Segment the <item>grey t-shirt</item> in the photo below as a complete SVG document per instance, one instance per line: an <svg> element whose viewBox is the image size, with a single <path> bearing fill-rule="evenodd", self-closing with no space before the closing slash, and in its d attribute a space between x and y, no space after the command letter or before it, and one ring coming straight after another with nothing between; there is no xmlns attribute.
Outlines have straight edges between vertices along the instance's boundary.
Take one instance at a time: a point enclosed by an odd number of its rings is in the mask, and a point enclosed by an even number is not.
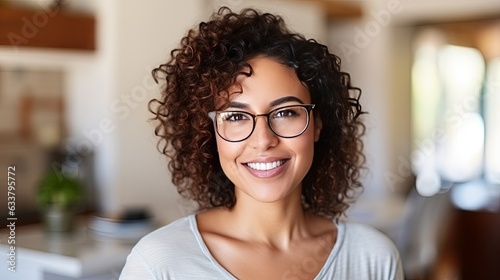
<svg viewBox="0 0 500 280"><path fill-rule="evenodd" d="M191 215L180 219L145 236L137 243L128 257L119 279L124 280L149 279L194 280L237 279L220 265L210 253L202 238L197 226L195 215ZM315 280L337 279L348 280L358 280L377 279L381 280L404 279L402 267L398 252L394 245L385 235L374 229L364 225L352 223L336 222L338 230L337 240L328 258ZM303 279L304 270L311 269L317 270L313 256L305 259L300 266L293 267L283 275L282 280L296 280Z"/></svg>

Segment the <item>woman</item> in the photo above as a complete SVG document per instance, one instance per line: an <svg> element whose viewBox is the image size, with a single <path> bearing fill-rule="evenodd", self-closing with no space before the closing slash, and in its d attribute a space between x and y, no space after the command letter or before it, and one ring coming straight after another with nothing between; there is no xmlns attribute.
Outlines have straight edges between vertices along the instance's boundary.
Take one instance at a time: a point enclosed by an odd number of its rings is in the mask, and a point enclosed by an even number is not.
<svg viewBox="0 0 500 280"><path fill-rule="evenodd" d="M149 103L158 123L155 133L163 139L161 151L171 159L169 166L173 180L180 193L196 201L200 206L200 212L176 221L144 237L132 250L120 279L403 279L398 251L386 237L370 227L338 221L360 187L359 175L364 159L361 140L364 128L360 120L359 90L350 85L349 75L340 71L340 60L324 46L289 31L280 17L247 9L238 14L223 8L208 21L191 30L181 41L180 47L172 52L170 60L153 71L155 79L165 81L161 98ZM358 97L351 97L350 93L358 93Z"/></svg>

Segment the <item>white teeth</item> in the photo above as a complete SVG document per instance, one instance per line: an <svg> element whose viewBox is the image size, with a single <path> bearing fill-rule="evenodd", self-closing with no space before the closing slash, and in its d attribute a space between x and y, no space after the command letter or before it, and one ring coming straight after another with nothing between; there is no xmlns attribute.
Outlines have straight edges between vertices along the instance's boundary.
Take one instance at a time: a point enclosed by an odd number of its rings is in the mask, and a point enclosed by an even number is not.
<svg viewBox="0 0 500 280"><path fill-rule="evenodd" d="M263 163L253 163L255 162L247 163L247 165L251 168L257 170L263 171L270 170L282 165L285 162L282 160L278 161Z"/></svg>

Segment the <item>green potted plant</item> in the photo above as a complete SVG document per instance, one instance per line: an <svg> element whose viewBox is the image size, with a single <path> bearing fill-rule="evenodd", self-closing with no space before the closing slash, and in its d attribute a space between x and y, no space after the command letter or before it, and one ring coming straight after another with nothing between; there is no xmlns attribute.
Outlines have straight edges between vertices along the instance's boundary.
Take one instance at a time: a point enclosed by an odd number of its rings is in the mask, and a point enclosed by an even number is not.
<svg viewBox="0 0 500 280"><path fill-rule="evenodd" d="M51 231L71 231L73 228L76 215L83 202L84 194L82 184L79 178L65 174L56 168L50 168L42 180L37 193L37 199L42 211L46 230Z"/></svg>

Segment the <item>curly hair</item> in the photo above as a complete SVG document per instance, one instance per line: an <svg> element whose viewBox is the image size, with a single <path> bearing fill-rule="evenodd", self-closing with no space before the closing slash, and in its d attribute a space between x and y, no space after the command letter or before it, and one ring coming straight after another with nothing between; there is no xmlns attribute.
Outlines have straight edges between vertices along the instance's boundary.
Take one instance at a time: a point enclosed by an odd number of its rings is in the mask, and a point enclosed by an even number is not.
<svg viewBox="0 0 500 280"><path fill-rule="evenodd" d="M360 176L365 160L361 138L365 128L359 117L363 112L359 100L361 89L351 86L349 74L340 71L340 58L329 52L327 47L311 39L307 40L301 35L290 31L280 16L249 9L236 13L223 6L218 12L213 14L209 21L200 23L196 28L191 29L181 41L180 46L171 52L169 60L152 71L155 81L163 84L160 98L149 101L149 109L154 114L153 121L158 122L154 133L161 138L158 143L159 150L170 159L169 168L172 174L172 181L180 194L196 201L202 210L220 206L231 208L236 204L234 185L223 173L218 157L213 123L207 113L216 109L214 100L234 84L243 66L248 66L247 60L259 55L271 58L282 64L294 68L298 78L310 91L312 103L317 104L314 113L321 118L323 125L319 140L315 143L313 163L302 183L302 200L305 211L329 217L337 217L343 214L355 197L357 189L362 188Z"/></svg>

